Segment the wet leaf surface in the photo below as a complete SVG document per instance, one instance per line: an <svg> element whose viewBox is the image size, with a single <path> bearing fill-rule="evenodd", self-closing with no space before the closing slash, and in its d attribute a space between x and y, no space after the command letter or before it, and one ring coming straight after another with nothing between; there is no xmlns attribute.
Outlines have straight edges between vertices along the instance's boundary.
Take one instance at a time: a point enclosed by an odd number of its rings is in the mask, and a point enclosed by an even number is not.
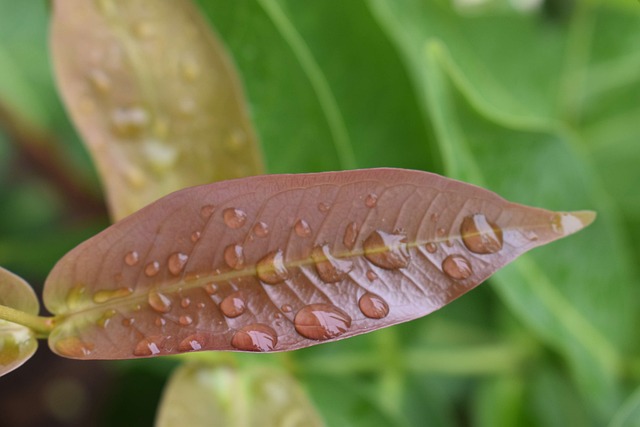
<svg viewBox="0 0 640 427"><path fill-rule="evenodd" d="M374 169L357 171L299 175L271 175L217 183L176 192L120 222L74 249L56 265L46 282L44 296L47 308L61 320L50 338L50 346L56 353L73 358L122 358L141 357L211 349L261 352L291 350L356 335L427 315L478 285L495 271L525 251L578 231L594 219L593 212L558 213L511 203L486 190L429 173L396 169Z"/></svg>
<svg viewBox="0 0 640 427"><path fill-rule="evenodd" d="M0 376L4 375L19 367L33 355L37 348L37 341L33 332L29 328L0 319ZM25 281L12 273L0 267L0 305L23 311L32 314L37 314L39 310L39 303L33 290Z"/></svg>
<svg viewBox="0 0 640 427"><path fill-rule="evenodd" d="M255 135L250 125L238 76L222 45L192 3L187 0L167 2L106 0L97 2L54 1L51 41L53 61L59 87L70 114L96 162L104 182L113 217L119 219L171 192L188 186L262 173L263 167Z"/></svg>

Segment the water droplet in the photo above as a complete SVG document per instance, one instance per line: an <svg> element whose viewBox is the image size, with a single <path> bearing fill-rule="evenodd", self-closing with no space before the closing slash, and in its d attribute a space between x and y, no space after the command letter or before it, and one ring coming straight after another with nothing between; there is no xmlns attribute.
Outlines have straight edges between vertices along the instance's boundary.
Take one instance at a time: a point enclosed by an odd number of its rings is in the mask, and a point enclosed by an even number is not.
<svg viewBox="0 0 640 427"><path fill-rule="evenodd" d="M442 263L442 268L445 273L450 277L457 280L462 280L470 277L472 273L472 269L471 265L467 259L461 255L448 255Z"/></svg>
<svg viewBox="0 0 640 427"><path fill-rule="evenodd" d="M156 326L161 327L165 325L166 324L166 320L163 318L159 316L157 316L154 322Z"/></svg>
<svg viewBox="0 0 640 427"><path fill-rule="evenodd" d="M215 209L214 205L212 205L208 204L201 207L200 211L200 215L202 219L206 220L209 219L215 210Z"/></svg>
<svg viewBox="0 0 640 427"><path fill-rule="evenodd" d="M179 321L180 325L185 326L192 324L193 320L190 316L186 315L183 315L179 317Z"/></svg>
<svg viewBox="0 0 640 427"><path fill-rule="evenodd" d="M170 255L167 261L167 265L170 273L175 276L179 275L183 270L188 260L189 256L183 253L176 252Z"/></svg>
<svg viewBox="0 0 640 427"><path fill-rule="evenodd" d="M184 59L181 63L181 71L184 78L188 81L194 82L199 76L200 74L200 68L197 62L192 58L189 57Z"/></svg>
<svg viewBox="0 0 640 427"><path fill-rule="evenodd" d="M125 138L136 137L140 135L142 131L147 125L149 121L148 113L143 108L137 107L130 107L128 108L117 108L112 112L111 119L112 127L117 135Z"/></svg>
<svg viewBox="0 0 640 427"><path fill-rule="evenodd" d="M258 262L256 267L258 276L261 281L273 285L280 283L287 279L289 274L284 263L284 258L282 250L276 250L268 254L259 261Z"/></svg>
<svg viewBox="0 0 640 427"><path fill-rule="evenodd" d="M367 238L363 244L365 256L368 260L377 266L382 268L389 269L405 268L409 265L410 257L406 241L406 236L399 234L391 234L378 230L371 233L371 235Z"/></svg>
<svg viewBox="0 0 640 427"><path fill-rule="evenodd" d="M151 291L148 296L148 302L151 307L157 312L162 313L166 313L170 311L172 306L171 301L167 296L163 294L156 291Z"/></svg>
<svg viewBox="0 0 640 427"><path fill-rule="evenodd" d="M305 220L301 219L300 219L295 223L294 227L296 234L300 237L308 237L311 233L311 229L309 225Z"/></svg>
<svg viewBox="0 0 640 427"><path fill-rule="evenodd" d="M189 336L180 342L178 349L181 352L195 351L203 349L205 346L207 341L207 337L202 334L194 334Z"/></svg>
<svg viewBox="0 0 640 427"><path fill-rule="evenodd" d="M438 213L432 213L430 216L430 220L433 222L437 222L439 220L440 216Z"/></svg>
<svg viewBox="0 0 640 427"><path fill-rule="evenodd" d="M224 253L224 258L225 262L230 268L238 270L244 266L244 256L243 247L239 245L230 245L225 248Z"/></svg>
<svg viewBox="0 0 640 427"><path fill-rule="evenodd" d="M253 228L253 233L258 237L262 238L266 237L269 233L269 229L266 223L262 222L257 222Z"/></svg>
<svg viewBox="0 0 640 427"><path fill-rule="evenodd" d="M56 352L64 356L74 358L80 358L85 357L90 355L94 349L94 345L83 341L79 338L74 336L69 336L56 341L55 346Z"/></svg>
<svg viewBox="0 0 640 427"><path fill-rule="evenodd" d="M175 147L159 141L155 139L147 139L143 145L144 155L143 157L154 172L162 174L172 168L176 162L179 156L179 152Z"/></svg>
<svg viewBox="0 0 640 427"><path fill-rule="evenodd" d="M378 195L374 193L371 193L367 195L365 199L365 203L366 207L370 208L374 208L377 204L378 199Z"/></svg>
<svg viewBox="0 0 640 427"><path fill-rule="evenodd" d="M67 306L71 309L75 308L79 306L81 301L84 299L86 291L86 287L81 285L77 285L79 286L72 287L68 292L65 299Z"/></svg>
<svg viewBox="0 0 640 427"><path fill-rule="evenodd" d="M101 317L96 322L98 326L102 328L106 328L110 321L110 319L116 315L116 311L114 309L110 309L105 311Z"/></svg>
<svg viewBox="0 0 640 427"><path fill-rule="evenodd" d="M368 280L372 282L378 279L378 275L373 271L372 270L368 270L366 273L366 276Z"/></svg>
<svg viewBox="0 0 640 427"><path fill-rule="evenodd" d="M148 263L145 267L145 268L144 272L147 277L152 277L158 274L158 273L160 269L160 265L157 261L153 261Z"/></svg>
<svg viewBox="0 0 640 427"><path fill-rule="evenodd" d="M262 352L271 351L277 346L277 334L272 328L263 324L252 324L243 327L234 333L231 341L231 345L238 350L247 351L253 351Z"/></svg>
<svg viewBox="0 0 640 427"><path fill-rule="evenodd" d="M208 283L204 286L206 292L210 295L216 294L218 291L218 285L212 282Z"/></svg>
<svg viewBox="0 0 640 427"><path fill-rule="evenodd" d="M503 234L501 228L491 222L482 214L475 214L464 218L461 224L460 231L465 246L472 252L480 254L488 254L497 252L503 247Z"/></svg>
<svg viewBox="0 0 640 427"><path fill-rule="evenodd" d="M122 287L124 288L119 288L111 290L105 290L97 291L93 296L93 301L96 303L104 303L111 300L119 298L125 297L133 293L133 289Z"/></svg>
<svg viewBox="0 0 640 427"><path fill-rule="evenodd" d="M367 292L359 299L359 307L361 311L366 317L374 319L379 319L383 318L387 316L389 312L389 307L385 300L380 297L380 296L373 293Z"/></svg>
<svg viewBox="0 0 640 427"><path fill-rule="evenodd" d="M222 312L226 317L233 318L237 317L244 313L246 308L246 305L241 292L234 292L223 299L220 304L220 308Z"/></svg>
<svg viewBox="0 0 640 427"><path fill-rule="evenodd" d="M430 242L426 244L425 247L427 251L428 252L432 254L436 252L437 251L437 247L435 243L431 242Z"/></svg>
<svg viewBox="0 0 640 427"><path fill-rule="evenodd" d="M133 352L134 356L153 356L159 354L161 351L161 347L165 339L164 337L160 336L155 336L142 339L137 344Z"/></svg>
<svg viewBox="0 0 640 427"><path fill-rule="evenodd" d="M121 323L122 323L123 326L128 327L132 326L135 322L135 319L133 318L124 318Z"/></svg>
<svg viewBox="0 0 640 427"><path fill-rule="evenodd" d="M312 258L319 276L324 282L333 283L343 280L352 269L354 264L350 261L336 258L330 253L329 246L327 244L320 246L315 246L311 253Z"/></svg>
<svg viewBox="0 0 640 427"><path fill-rule="evenodd" d="M201 236L201 232L200 231L196 231L191 234L190 238L193 243L195 243L199 240Z"/></svg>
<svg viewBox="0 0 640 427"><path fill-rule="evenodd" d="M89 75L89 79L92 85L96 90L99 93L103 95L108 93L111 87L111 83L109 78L107 74L103 70L97 69L92 69Z"/></svg>
<svg viewBox="0 0 640 427"><path fill-rule="evenodd" d="M350 222L347 226L345 230L343 238L343 242L346 247L351 250L355 245L356 240L358 235L359 229L358 225L354 222Z"/></svg>
<svg viewBox="0 0 640 427"><path fill-rule="evenodd" d="M237 152L243 149L247 142L247 137L245 132L241 129L235 129L229 136L226 140L226 148L230 151Z"/></svg>
<svg viewBox="0 0 640 427"><path fill-rule="evenodd" d="M125 255L124 259L125 263L129 266L133 266L137 264L139 261L139 255L137 251L130 251Z"/></svg>
<svg viewBox="0 0 640 427"><path fill-rule="evenodd" d="M348 330L351 325L351 319L349 315L337 307L327 304L312 304L304 307L297 313L294 319L294 325L297 332L304 337L314 340L325 340L334 338L339 336Z"/></svg>
<svg viewBox="0 0 640 427"><path fill-rule="evenodd" d="M437 237L438 236L440 238L444 237L446 233L446 230L443 228L441 227L436 230Z"/></svg>
<svg viewBox="0 0 640 427"><path fill-rule="evenodd" d="M190 298L186 297L185 297L181 299L181 307L186 309L187 308L190 306L191 302Z"/></svg>
<svg viewBox="0 0 640 427"><path fill-rule="evenodd" d="M144 187L148 183L144 173L141 169L133 166L127 166L123 172L126 179L130 186L131 186L135 189L140 189Z"/></svg>
<svg viewBox="0 0 640 427"><path fill-rule="evenodd" d="M245 223L247 218L247 214L243 210L235 208L228 208L224 210L223 215L224 222L229 228L236 229L241 228Z"/></svg>
<svg viewBox="0 0 640 427"><path fill-rule="evenodd" d="M327 213L330 209L331 207L329 204L320 202L318 205L318 210L323 213Z"/></svg>
<svg viewBox="0 0 640 427"><path fill-rule="evenodd" d="M288 304L284 304L281 306L281 310L286 313L288 313L292 311L292 306Z"/></svg>

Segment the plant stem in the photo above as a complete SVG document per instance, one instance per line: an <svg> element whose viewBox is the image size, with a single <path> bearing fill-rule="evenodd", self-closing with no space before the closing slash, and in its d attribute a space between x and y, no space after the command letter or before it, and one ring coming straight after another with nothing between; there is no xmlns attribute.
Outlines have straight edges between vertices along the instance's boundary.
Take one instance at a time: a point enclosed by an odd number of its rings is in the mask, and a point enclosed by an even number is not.
<svg viewBox="0 0 640 427"><path fill-rule="evenodd" d="M0 320L3 320L24 326L30 329L36 333L37 337L42 338L47 337L53 329L55 325L55 317L42 317L9 307L0 305Z"/></svg>

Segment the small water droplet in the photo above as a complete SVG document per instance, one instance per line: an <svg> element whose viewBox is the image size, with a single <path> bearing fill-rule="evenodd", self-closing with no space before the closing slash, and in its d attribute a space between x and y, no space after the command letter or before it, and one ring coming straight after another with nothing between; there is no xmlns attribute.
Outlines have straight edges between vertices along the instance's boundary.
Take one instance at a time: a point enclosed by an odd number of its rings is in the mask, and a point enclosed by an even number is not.
<svg viewBox="0 0 640 427"><path fill-rule="evenodd" d="M94 345L90 343L85 342L79 338L74 336L69 336L56 341L55 346L56 351L60 354L67 357L76 358L80 358L85 357L90 355L94 349Z"/></svg>
<svg viewBox="0 0 640 427"><path fill-rule="evenodd" d="M349 315L337 307L327 304L312 304L304 307L297 313L294 319L294 325L297 332L304 337L314 340L328 340L340 336L350 328L351 324L351 319Z"/></svg>
<svg viewBox="0 0 640 427"><path fill-rule="evenodd" d="M197 351L202 349L206 346L207 338L204 334L194 334L189 336L180 342L178 349L180 352Z"/></svg>
<svg viewBox="0 0 640 427"><path fill-rule="evenodd" d="M359 300L359 307L361 311L366 317L374 319L379 319L383 318L387 316L389 312L389 307L386 301L378 295L373 293L367 292Z"/></svg>
<svg viewBox="0 0 640 427"><path fill-rule="evenodd" d="M191 302L190 298L186 297L185 297L181 299L181 307L186 309L187 308L190 306Z"/></svg>
<svg viewBox="0 0 640 427"><path fill-rule="evenodd" d="M433 222L437 222L439 220L440 216L438 213L432 213L430 216L430 220Z"/></svg>
<svg viewBox="0 0 640 427"><path fill-rule="evenodd" d="M123 326L128 327L132 326L135 322L135 319L133 318L124 318L121 323L122 323Z"/></svg>
<svg viewBox="0 0 640 427"><path fill-rule="evenodd" d="M234 333L231 341L231 345L238 350L264 352L274 350L277 344L277 334L272 328L263 324L252 324L243 327Z"/></svg>
<svg viewBox="0 0 640 427"><path fill-rule="evenodd" d="M144 187L148 182L145 176L145 174L141 169L134 166L128 166L124 169L123 173L129 185L135 189L140 189Z"/></svg>
<svg viewBox="0 0 640 427"><path fill-rule="evenodd" d="M229 151L233 152L237 152L243 149L247 142L247 137L245 132L241 129L235 129L228 137L225 142L226 143L226 147Z"/></svg>
<svg viewBox="0 0 640 427"><path fill-rule="evenodd" d="M352 261L335 258L330 252L329 246L327 244L320 246L315 246L311 253L312 258L319 276L324 282L333 283L343 280L352 269L353 265Z"/></svg>
<svg viewBox="0 0 640 427"><path fill-rule="evenodd" d="M261 281L273 285L280 283L287 279L289 275L284 263L284 258L282 250L276 250L268 254L259 261L258 262L256 267L258 276Z"/></svg>
<svg viewBox="0 0 640 427"><path fill-rule="evenodd" d="M223 215L224 222L229 228L236 229L241 228L245 223L247 218L247 214L243 210L235 208L228 208L224 210Z"/></svg>
<svg viewBox="0 0 640 427"><path fill-rule="evenodd" d="M406 241L406 236L399 234L390 234L376 229L366 240L363 245L366 258L375 265L382 268L389 269L405 268L409 265L410 257Z"/></svg>
<svg viewBox="0 0 640 427"><path fill-rule="evenodd" d="M166 320L163 318L159 316L157 316L154 322L156 326L161 327L165 325L166 324Z"/></svg>
<svg viewBox="0 0 640 427"><path fill-rule="evenodd" d="M117 108L112 112L111 119L112 128L118 136L129 138L136 137L140 135L142 131L147 125L149 121L149 114L142 108L133 106L135 107L121 108Z"/></svg>
<svg viewBox="0 0 640 427"><path fill-rule="evenodd" d="M153 356L159 354L161 351L162 344L164 343L165 338L161 336L155 336L153 337L148 337L141 340L137 343L133 353L136 356Z"/></svg>
<svg viewBox="0 0 640 427"><path fill-rule="evenodd" d="M292 306L288 304L284 304L281 306L281 310L286 313L288 313L292 311Z"/></svg>
<svg viewBox="0 0 640 427"><path fill-rule="evenodd" d="M153 291L148 294L148 302L151 307L157 312L162 313L166 313L170 311L172 306L171 300L165 295L156 291Z"/></svg>
<svg viewBox="0 0 640 427"><path fill-rule="evenodd" d="M193 321L192 317L191 317L187 315L183 315L179 317L179 321L180 325L185 326L191 325Z"/></svg>
<svg viewBox="0 0 640 427"><path fill-rule="evenodd" d="M67 306L71 309L76 308L85 297L86 287L81 285L79 285L71 288L68 292L65 299Z"/></svg>
<svg viewBox="0 0 640 427"><path fill-rule="evenodd" d="M204 286L205 291L210 295L216 294L218 291L218 285L212 282L208 283Z"/></svg>
<svg viewBox="0 0 640 427"><path fill-rule="evenodd" d="M162 174L171 169L179 158L179 151L173 146L167 144L155 139L146 139L143 147L144 153L143 158L155 173Z"/></svg>
<svg viewBox="0 0 640 427"><path fill-rule="evenodd" d="M133 266L137 264L139 261L139 255L137 251L130 251L125 255L124 259L125 263L129 266Z"/></svg>
<svg viewBox="0 0 640 427"><path fill-rule="evenodd" d="M503 234L501 228L494 223L490 222L483 214L475 214L464 218L461 224L460 231L465 246L472 252L480 254L488 254L498 252L503 247Z"/></svg>
<svg viewBox="0 0 640 427"><path fill-rule="evenodd" d="M116 311L114 309L110 309L105 311L101 317L96 322L98 326L102 328L106 328L108 325L110 321L110 319L116 315Z"/></svg>
<svg viewBox="0 0 640 427"><path fill-rule="evenodd" d="M195 243L199 240L201 236L201 232L200 231L196 231L191 234L190 238L193 243Z"/></svg>
<svg viewBox="0 0 640 427"><path fill-rule="evenodd" d="M437 251L437 247L435 243L431 242L430 242L425 245L427 252L432 254L436 252Z"/></svg>
<svg viewBox="0 0 640 427"><path fill-rule="evenodd" d="M147 277L152 277L156 275L157 275L160 270L160 266L159 262L155 261L153 261L148 263L145 267L145 268L144 272Z"/></svg>
<svg viewBox="0 0 640 427"><path fill-rule="evenodd" d="M103 95L108 93L111 87L111 83L109 77L103 70L97 69L92 69L89 75L89 79L92 85L96 90L99 93Z"/></svg>
<svg viewBox="0 0 640 427"><path fill-rule="evenodd" d="M200 309L206 308L204 307L206 306L204 302L200 302L197 304L197 308Z"/></svg>
<svg viewBox="0 0 640 427"><path fill-rule="evenodd" d="M438 236L440 238L444 237L446 233L446 230L443 228L441 227L436 230L437 237Z"/></svg>
<svg viewBox="0 0 640 427"><path fill-rule="evenodd" d="M183 270L187 262L189 257L183 253L177 252L170 255L167 261L167 265L170 273L175 276L179 275Z"/></svg>
<svg viewBox="0 0 640 427"><path fill-rule="evenodd" d="M234 292L223 299L220 304L220 308L222 312L226 317L233 318L237 317L244 313L246 309L246 305L241 292Z"/></svg>
<svg viewBox="0 0 640 427"><path fill-rule="evenodd" d="M266 237L269 233L269 229L267 224L263 222L257 222L253 228L253 233L258 237L262 238Z"/></svg>
<svg viewBox="0 0 640 427"><path fill-rule="evenodd" d="M183 59L181 63L181 68L182 76L188 81L193 82L199 77L200 73L200 68L196 60L190 57L186 57L188 58Z"/></svg>
<svg viewBox="0 0 640 427"><path fill-rule="evenodd" d="M327 213L330 209L332 207L328 204L322 202L318 204L318 210L323 213Z"/></svg>
<svg viewBox="0 0 640 427"><path fill-rule="evenodd" d="M311 233L311 229L309 225L305 220L301 219L300 219L295 223L294 227L296 234L300 237L308 237Z"/></svg>
<svg viewBox="0 0 640 427"><path fill-rule="evenodd" d="M230 268L238 270L244 266L244 254L242 245L228 245L224 251L224 258L225 262Z"/></svg>
<svg viewBox="0 0 640 427"><path fill-rule="evenodd" d="M107 302L114 299L125 297L133 293L133 290L130 288L121 287L123 288L118 288L111 290L101 290L94 293L93 297L93 301L99 304Z"/></svg>
<svg viewBox="0 0 640 427"><path fill-rule="evenodd" d="M367 195L365 199L365 203L366 207L370 208L374 208L377 204L378 199L378 195L374 193L371 193Z"/></svg>
<svg viewBox="0 0 640 427"><path fill-rule="evenodd" d="M378 279L378 275L373 271L372 270L368 270L366 273L366 276L368 280L372 282Z"/></svg>
<svg viewBox="0 0 640 427"><path fill-rule="evenodd" d="M359 229L358 225L354 222L350 222L347 226L345 230L343 238L343 242L346 247L351 250L355 245L356 240L358 235Z"/></svg>
<svg viewBox="0 0 640 427"><path fill-rule="evenodd" d="M202 219L206 220L209 219L215 210L215 209L214 205L209 204L201 207L200 211L200 215Z"/></svg>
<svg viewBox="0 0 640 427"><path fill-rule="evenodd" d="M442 263L442 268L445 274L454 279L458 280L462 280L467 278L471 276L472 272L472 268L470 262L466 258L461 255L457 255L453 254L446 257Z"/></svg>

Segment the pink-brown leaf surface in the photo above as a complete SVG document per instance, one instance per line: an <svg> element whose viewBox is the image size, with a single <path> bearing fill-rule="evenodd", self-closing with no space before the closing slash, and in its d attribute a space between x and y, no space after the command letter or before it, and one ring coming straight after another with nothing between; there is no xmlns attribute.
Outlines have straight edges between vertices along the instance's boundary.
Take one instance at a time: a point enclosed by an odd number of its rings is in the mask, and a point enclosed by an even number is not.
<svg viewBox="0 0 640 427"><path fill-rule="evenodd" d="M54 267L45 286L44 297L47 308L57 316L58 325L50 337L50 347L62 356L97 359L142 357L200 350L285 351L341 339L424 316L466 293L523 252L580 230L595 218L592 212L558 213L508 202L492 192L430 173L395 169L374 169L357 171L251 177L186 189L169 195L116 224L71 251Z"/></svg>

